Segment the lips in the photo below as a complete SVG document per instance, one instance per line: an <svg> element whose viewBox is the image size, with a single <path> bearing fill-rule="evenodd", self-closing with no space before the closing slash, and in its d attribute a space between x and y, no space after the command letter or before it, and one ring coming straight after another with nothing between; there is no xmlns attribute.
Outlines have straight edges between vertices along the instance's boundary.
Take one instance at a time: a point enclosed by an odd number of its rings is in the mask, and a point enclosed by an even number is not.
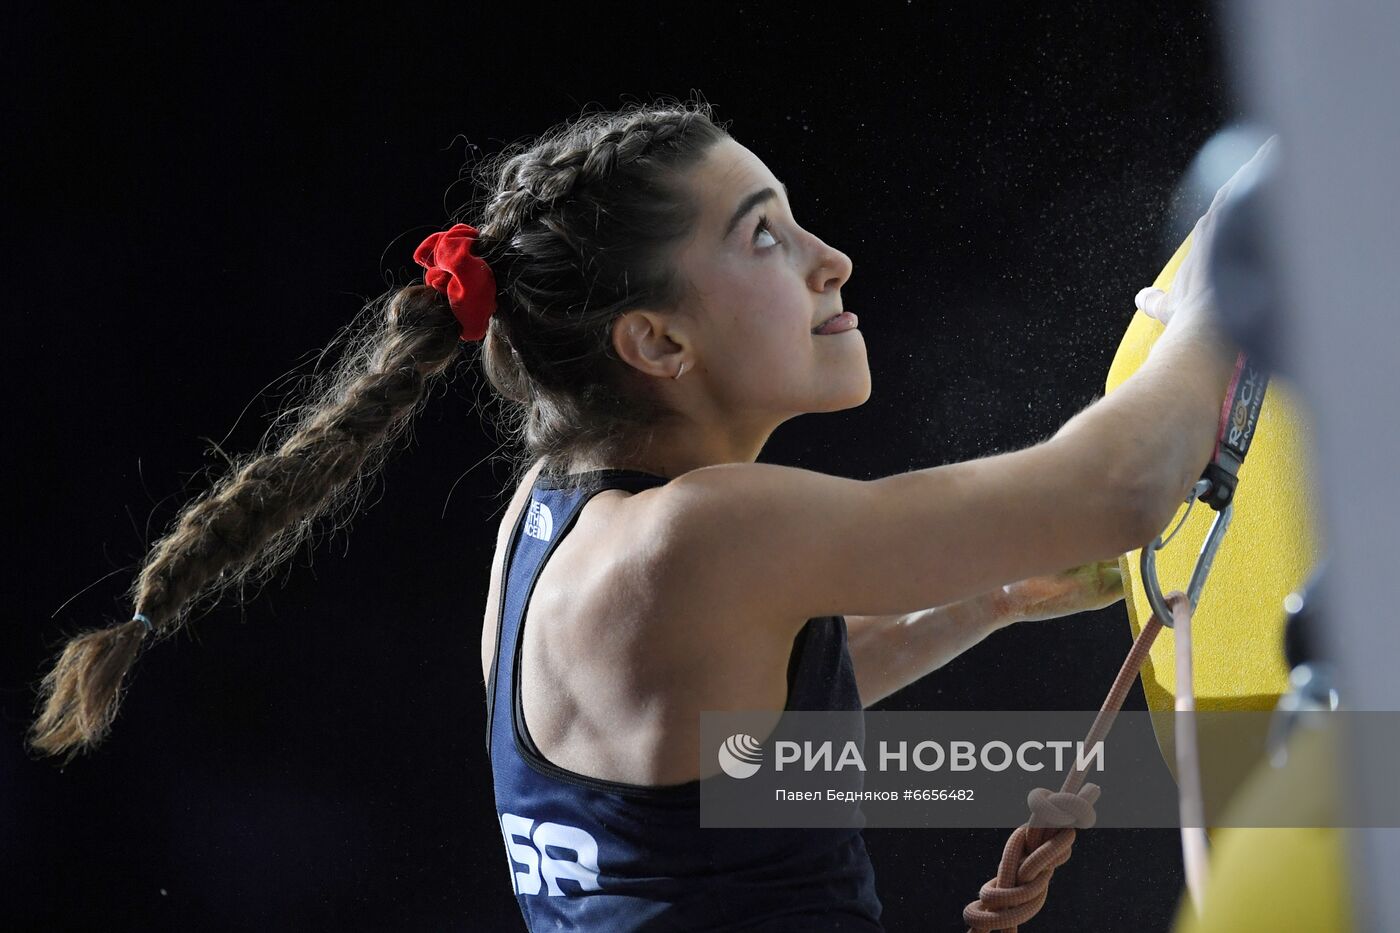
<svg viewBox="0 0 1400 933"><path fill-rule="evenodd" d="M827 335L840 333L856 328L859 319L851 312L841 312L825 320L825 321L811 332L815 335Z"/></svg>

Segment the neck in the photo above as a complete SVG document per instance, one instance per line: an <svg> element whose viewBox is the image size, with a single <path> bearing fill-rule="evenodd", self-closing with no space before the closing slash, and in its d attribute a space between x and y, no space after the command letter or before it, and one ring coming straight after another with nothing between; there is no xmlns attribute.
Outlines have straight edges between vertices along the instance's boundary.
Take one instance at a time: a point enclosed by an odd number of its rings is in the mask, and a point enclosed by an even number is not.
<svg viewBox="0 0 1400 933"><path fill-rule="evenodd" d="M645 443L628 456L610 458L606 461L588 459L577 462L570 472L610 468L637 470L669 478L673 478L700 467L728 463L751 463L756 461L768 439L777 426L770 420L745 424L730 421L722 425L702 425L688 420L676 425L656 428Z"/></svg>

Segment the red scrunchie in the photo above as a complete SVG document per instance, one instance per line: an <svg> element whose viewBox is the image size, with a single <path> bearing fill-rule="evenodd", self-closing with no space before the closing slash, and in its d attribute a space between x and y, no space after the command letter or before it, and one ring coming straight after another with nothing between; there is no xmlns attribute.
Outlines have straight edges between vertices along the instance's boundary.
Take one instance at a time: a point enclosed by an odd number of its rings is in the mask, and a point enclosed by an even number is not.
<svg viewBox="0 0 1400 933"><path fill-rule="evenodd" d="M430 235L418 246L413 255L414 261L425 268L424 283L447 295L453 313L461 325L461 340L479 342L485 335L488 321L496 308L496 286L494 276L486 262L470 252L479 232L477 228L459 222L447 230Z"/></svg>

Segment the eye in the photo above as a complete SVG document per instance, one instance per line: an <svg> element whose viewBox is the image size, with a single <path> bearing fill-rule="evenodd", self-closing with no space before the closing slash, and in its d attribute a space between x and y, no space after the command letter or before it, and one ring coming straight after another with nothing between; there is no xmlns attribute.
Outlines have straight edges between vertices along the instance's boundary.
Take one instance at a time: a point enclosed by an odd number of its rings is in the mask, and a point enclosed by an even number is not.
<svg viewBox="0 0 1400 933"><path fill-rule="evenodd" d="M754 239L757 243L759 236L765 236L772 242L767 244L759 244L761 248L769 248L779 242L773 234L767 216L760 217L754 233Z"/></svg>

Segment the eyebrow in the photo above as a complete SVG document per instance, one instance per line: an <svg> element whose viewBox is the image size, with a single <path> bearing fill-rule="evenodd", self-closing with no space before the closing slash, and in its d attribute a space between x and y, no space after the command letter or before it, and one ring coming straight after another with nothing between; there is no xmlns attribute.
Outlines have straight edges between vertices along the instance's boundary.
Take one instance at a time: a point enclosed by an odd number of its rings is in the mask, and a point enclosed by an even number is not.
<svg viewBox="0 0 1400 933"><path fill-rule="evenodd" d="M722 239L727 239L741 220L755 207L759 204L776 197L777 191L771 187L765 187L745 197L741 202L728 223ZM790 201L790 195L785 183L780 182L783 188L784 194Z"/></svg>

